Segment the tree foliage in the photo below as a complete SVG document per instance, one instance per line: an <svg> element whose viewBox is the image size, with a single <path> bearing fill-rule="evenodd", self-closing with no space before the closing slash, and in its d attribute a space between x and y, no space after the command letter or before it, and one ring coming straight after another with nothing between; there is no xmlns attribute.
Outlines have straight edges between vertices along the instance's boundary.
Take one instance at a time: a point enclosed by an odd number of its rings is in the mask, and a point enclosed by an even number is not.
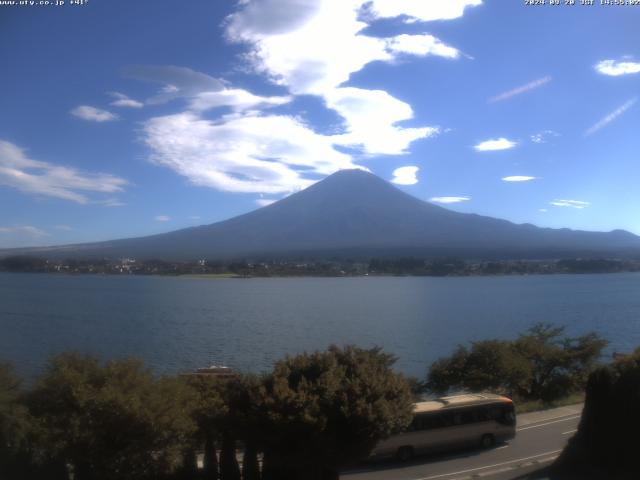
<svg viewBox="0 0 640 480"><path fill-rule="evenodd" d="M119 360L103 364L96 358L72 353L59 355L53 359L47 371L38 381L28 398L28 405L41 430L41 441L51 458L60 463L71 465L76 479L134 479L157 478L166 473L175 471L182 462L183 447L193 435L195 428L190 415L190 409L194 402L192 392L176 379L166 378L157 379L136 360Z"/></svg>
<svg viewBox="0 0 640 480"><path fill-rule="evenodd" d="M564 337L564 328L548 324L538 323L513 341L499 340L474 341L469 348L460 345L451 356L436 361L429 370L427 385L432 392L441 393L456 389L473 390L489 390L503 393L523 399L540 399L544 401L551 401L584 387L588 376L596 364L607 342L594 332L578 337Z"/></svg>
<svg viewBox="0 0 640 480"><path fill-rule="evenodd" d="M320 478L329 471L334 476L337 469L367 455L377 442L408 425L412 417L412 395L406 380L391 369L395 359L377 348L365 350L351 346L340 348L332 346L327 351L288 357L276 364L273 372L265 381L265 393L262 406L266 414L268 434L262 439L266 465L276 470L288 469L291 478Z"/></svg>
<svg viewBox="0 0 640 480"><path fill-rule="evenodd" d="M611 365L600 367L591 374L587 383L585 405L577 432L563 452L555 468L575 472L585 479L596 478L638 479L637 462L638 443L637 439L640 428L640 347L633 354L617 360Z"/></svg>
<svg viewBox="0 0 640 480"><path fill-rule="evenodd" d="M20 476L24 476L24 469L31 455L29 444L30 439L33 433L31 420L27 408L21 403L22 393L21 384L10 365L5 363L0 363L0 478L8 478Z"/></svg>

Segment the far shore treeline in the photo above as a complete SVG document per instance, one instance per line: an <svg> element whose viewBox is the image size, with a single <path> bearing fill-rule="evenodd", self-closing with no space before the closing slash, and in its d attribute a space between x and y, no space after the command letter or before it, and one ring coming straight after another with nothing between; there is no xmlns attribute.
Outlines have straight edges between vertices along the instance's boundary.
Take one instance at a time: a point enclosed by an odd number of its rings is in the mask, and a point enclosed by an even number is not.
<svg viewBox="0 0 640 480"><path fill-rule="evenodd" d="M201 275L237 277L328 276L333 277L375 275L418 276L472 276L580 273L640 272L640 259L600 258L573 258L538 260L463 260L458 258L386 257L364 259L352 259L341 257L322 259L313 258L283 259L238 259L225 261L201 259L190 261L170 261L158 259L137 260L133 258L75 259L54 260L25 255L0 257L0 271L10 272L130 275Z"/></svg>
<svg viewBox="0 0 640 480"><path fill-rule="evenodd" d="M587 389L585 416L570 450L561 458L564 469L593 457L603 473L613 465L628 467L632 453L629 449L615 449L615 440L604 446L606 452L590 458L591 438L612 424L601 425L608 415L626 415L630 422L619 426L620 438L627 439L628 429L639 427L640 389L640 350L605 367L598 363L606 341L594 333L574 338L565 336L562 328L539 323L512 341L488 340L459 347L452 355L433 363L424 379L409 379L393 370L395 358L378 348L331 347L324 351L285 357L262 375L242 374L224 378L202 375L157 376L136 359L103 361L90 355L68 352L53 357L40 376L26 385L17 378L9 364L0 365L0 479L64 480L175 479L263 480L338 479L340 469L364 459L378 441L404 429L411 420L412 403L426 393L432 395L457 391L490 391L513 396L517 406L538 401L541 408ZM624 395L619 411L614 403Z"/></svg>

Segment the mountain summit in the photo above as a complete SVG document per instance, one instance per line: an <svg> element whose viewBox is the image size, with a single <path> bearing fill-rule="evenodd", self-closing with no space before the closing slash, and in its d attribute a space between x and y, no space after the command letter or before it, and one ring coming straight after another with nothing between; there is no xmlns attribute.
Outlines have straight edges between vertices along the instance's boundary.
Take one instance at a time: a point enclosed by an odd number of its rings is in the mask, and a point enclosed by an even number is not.
<svg viewBox="0 0 640 480"><path fill-rule="evenodd" d="M478 215L455 212L420 200L403 192L381 178L362 170L342 170L303 190L263 208L214 224L184 229L158 235L88 244L29 249L29 253L53 257L123 257L177 259L252 257L287 257L304 255L312 257L392 255L457 256L464 258L547 258L566 256L611 255L633 250L640 251L640 238L626 231L596 232L541 228L528 224L516 224L503 220Z"/></svg>

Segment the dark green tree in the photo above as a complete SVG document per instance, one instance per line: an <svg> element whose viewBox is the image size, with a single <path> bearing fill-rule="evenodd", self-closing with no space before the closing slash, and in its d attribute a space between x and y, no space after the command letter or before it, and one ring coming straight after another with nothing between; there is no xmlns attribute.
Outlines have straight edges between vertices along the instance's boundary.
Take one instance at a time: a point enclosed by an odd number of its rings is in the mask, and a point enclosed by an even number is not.
<svg viewBox="0 0 640 480"><path fill-rule="evenodd" d="M616 361L611 365L598 368L589 377L586 392L585 405L576 435L572 438L556 463L555 469L561 473L572 472L578 478L587 480L606 478L625 480L638 479L638 469L637 465L638 445L637 439L640 428L640 347L633 354Z"/></svg>
<svg viewBox="0 0 640 480"><path fill-rule="evenodd" d="M219 468L217 456L216 441L220 435L220 425L228 413L228 408L223 398L221 380L213 376L201 375L187 375L186 382L194 391L196 400L192 409L193 417L198 429L196 445L204 449L203 468L203 477L207 480L217 480L219 476Z"/></svg>
<svg viewBox="0 0 640 480"><path fill-rule="evenodd" d="M192 392L179 379L165 378L156 379L138 360L118 360L104 364L94 357L68 353L53 358L47 370L38 380L28 399L28 406L41 427L42 443L47 449L48 456L59 464L70 465L76 480L152 479L175 472L182 463L184 449L194 435L195 429L190 410L195 401Z"/></svg>
<svg viewBox="0 0 640 480"><path fill-rule="evenodd" d="M262 446L265 456L263 474L265 480L275 478L305 479L336 478L338 469L366 456L379 441L408 425L412 417L412 394L405 378L391 370L396 359L377 348L366 350L351 346L343 348L332 346L327 351L288 357L276 364L272 373L265 381L264 406L268 425Z"/></svg>
<svg viewBox="0 0 640 480"><path fill-rule="evenodd" d="M427 381L427 388L436 393L444 393L451 390L464 390L479 391L488 390L522 399L531 399L551 401L570 393L582 390L589 374L595 366L607 342L595 333L573 338L564 336L564 328L545 324L536 324L514 341L498 340L489 340L471 343L471 349L460 345L451 356L436 361L430 368Z"/></svg>
<svg viewBox="0 0 640 480"><path fill-rule="evenodd" d="M27 409L21 401L23 394L20 381L14 373L10 364L0 363L0 478L24 478L28 476L35 460L35 453L32 447L33 423Z"/></svg>

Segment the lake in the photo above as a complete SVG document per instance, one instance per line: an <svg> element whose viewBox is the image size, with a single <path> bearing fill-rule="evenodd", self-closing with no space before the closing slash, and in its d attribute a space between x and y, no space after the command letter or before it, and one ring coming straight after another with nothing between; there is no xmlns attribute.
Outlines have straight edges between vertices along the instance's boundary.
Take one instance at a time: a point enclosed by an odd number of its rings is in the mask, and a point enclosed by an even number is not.
<svg viewBox="0 0 640 480"><path fill-rule="evenodd" d="M606 352L631 350L640 345L640 274L570 275L447 278L415 277L207 279L176 277L92 276L0 273L0 358L13 362L20 374L31 377L41 370L50 354L70 349L99 354L106 358L138 356L159 372L178 372L219 363L243 370L258 372L269 369L273 362L287 354L326 348L329 344L356 344L363 347L380 346L398 356L397 369L408 374L423 377L431 361L452 352L457 344L492 338L513 338L539 320L564 325L571 336L596 331L612 342Z"/></svg>

